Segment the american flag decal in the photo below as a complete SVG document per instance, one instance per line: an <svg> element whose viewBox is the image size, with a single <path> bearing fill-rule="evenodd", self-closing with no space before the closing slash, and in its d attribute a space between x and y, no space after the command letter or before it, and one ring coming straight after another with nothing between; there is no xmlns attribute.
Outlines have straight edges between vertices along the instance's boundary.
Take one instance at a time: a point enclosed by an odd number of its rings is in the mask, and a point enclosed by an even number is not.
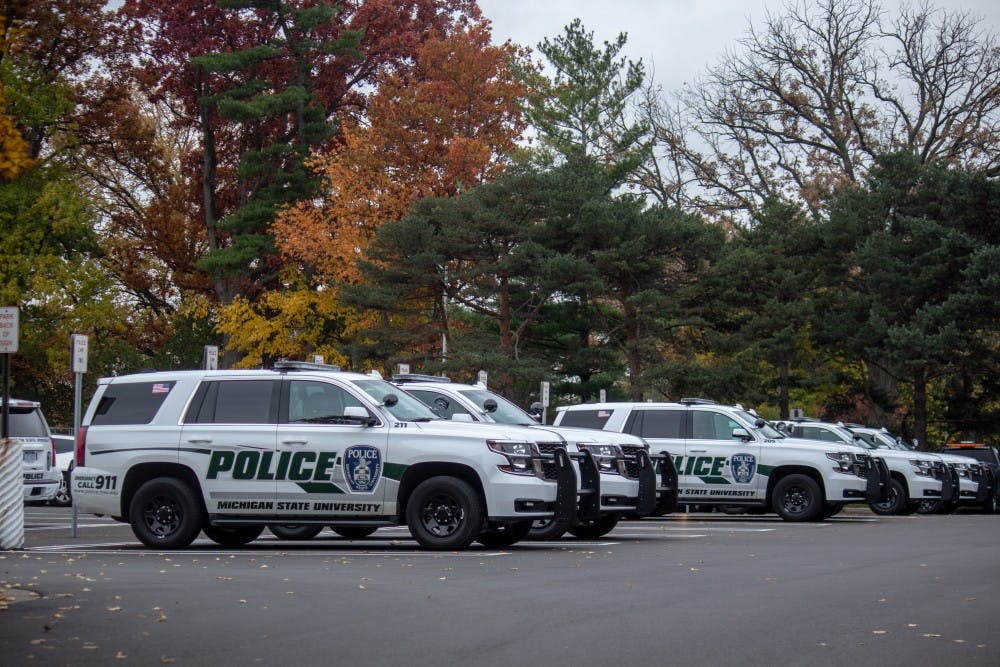
<svg viewBox="0 0 1000 667"><path fill-rule="evenodd" d="M172 387L172 383L154 383L152 386L152 394L160 394L169 393Z"/></svg>

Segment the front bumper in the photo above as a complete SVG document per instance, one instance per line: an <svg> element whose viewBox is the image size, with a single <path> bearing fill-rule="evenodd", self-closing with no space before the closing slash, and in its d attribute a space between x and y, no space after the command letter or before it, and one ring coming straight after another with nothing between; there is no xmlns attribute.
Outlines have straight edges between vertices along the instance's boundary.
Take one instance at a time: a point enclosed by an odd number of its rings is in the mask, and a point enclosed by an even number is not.
<svg viewBox="0 0 1000 667"><path fill-rule="evenodd" d="M880 457L870 456L868 460L865 476L865 484L864 497L866 502L873 503L885 502L889 498L890 488L890 475L888 467L884 460ZM845 490L843 497L858 497Z"/></svg>

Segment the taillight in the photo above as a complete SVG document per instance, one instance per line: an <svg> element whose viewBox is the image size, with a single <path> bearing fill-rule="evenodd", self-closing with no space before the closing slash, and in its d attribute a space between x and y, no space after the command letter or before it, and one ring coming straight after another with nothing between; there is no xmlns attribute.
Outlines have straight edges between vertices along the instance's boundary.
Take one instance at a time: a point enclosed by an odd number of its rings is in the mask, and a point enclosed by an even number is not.
<svg viewBox="0 0 1000 667"><path fill-rule="evenodd" d="M56 467L57 461L56 454L57 454L55 442L54 438L50 437L50 463L49 467Z"/></svg>
<svg viewBox="0 0 1000 667"><path fill-rule="evenodd" d="M81 467L85 465L85 446L87 426L81 426L76 433L75 452L75 465Z"/></svg>

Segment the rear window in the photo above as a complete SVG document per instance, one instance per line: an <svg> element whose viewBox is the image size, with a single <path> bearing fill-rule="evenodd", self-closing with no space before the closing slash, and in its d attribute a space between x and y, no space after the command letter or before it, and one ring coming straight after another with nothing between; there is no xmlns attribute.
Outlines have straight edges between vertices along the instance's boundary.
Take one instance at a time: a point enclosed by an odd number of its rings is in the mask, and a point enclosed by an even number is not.
<svg viewBox="0 0 1000 667"><path fill-rule="evenodd" d="M602 429L615 411L607 409L594 409L592 410L570 410L564 411L560 423L561 426L588 428L604 430Z"/></svg>
<svg viewBox="0 0 1000 667"><path fill-rule="evenodd" d="M175 382L139 382L108 385L99 402L92 420L91 425L129 425L150 423L174 386Z"/></svg>
<svg viewBox="0 0 1000 667"><path fill-rule="evenodd" d="M28 409L11 407L9 410L9 436L15 438L33 438L48 437L48 432L44 419L39 411L33 407Z"/></svg>
<svg viewBox="0 0 1000 667"><path fill-rule="evenodd" d="M951 447L941 448L941 453L947 453L970 457L984 462L993 463L997 461L997 457L992 450L984 448L977 449L969 448Z"/></svg>
<svg viewBox="0 0 1000 667"><path fill-rule="evenodd" d="M662 439L684 439L684 426L686 414L686 410L656 410L635 410L634 415L635 419L630 425L629 432L645 438Z"/></svg>

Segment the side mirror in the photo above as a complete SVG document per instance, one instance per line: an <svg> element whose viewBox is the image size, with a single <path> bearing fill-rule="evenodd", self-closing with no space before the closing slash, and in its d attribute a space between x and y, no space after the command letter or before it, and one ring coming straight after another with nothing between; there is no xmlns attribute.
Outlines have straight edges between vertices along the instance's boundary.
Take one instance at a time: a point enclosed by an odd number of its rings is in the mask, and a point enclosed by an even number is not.
<svg viewBox="0 0 1000 667"><path fill-rule="evenodd" d="M451 418L452 421L461 422L468 422L470 423L474 421L471 414L464 413L454 413Z"/></svg>
<svg viewBox="0 0 1000 667"><path fill-rule="evenodd" d="M767 421L762 418L757 418L754 423L755 427L758 428L762 428L766 425Z"/></svg>
<svg viewBox="0 0 1000 667"><path fill-rule="evenodd" d="M395 393L390 393L383 396L382 404L386 407L392 407L398 404L398 397Z"/></svg>
<svg viewBox="0 0 1000 667"><path fill-rule="evenodd" d="M487 398L483 404L483 408L486 413L491 413L495 412L498 408L498 403L493 398Z"/></svg>
<svg viewBox="0 0 1000 667"><path fill-rule="evenodd" d="M531 414L537 417L539 417L543 414L544 406L539 402L537 401L532 403L529 410Z"/></svg>
<svg viewBox="0 0 1000 667"><path fill-rule="evenodd" d="M745 441L749 441L753 440L753 439L749 432L744 428L734 428L731 433L732 439L739 439Z"/></svg>

